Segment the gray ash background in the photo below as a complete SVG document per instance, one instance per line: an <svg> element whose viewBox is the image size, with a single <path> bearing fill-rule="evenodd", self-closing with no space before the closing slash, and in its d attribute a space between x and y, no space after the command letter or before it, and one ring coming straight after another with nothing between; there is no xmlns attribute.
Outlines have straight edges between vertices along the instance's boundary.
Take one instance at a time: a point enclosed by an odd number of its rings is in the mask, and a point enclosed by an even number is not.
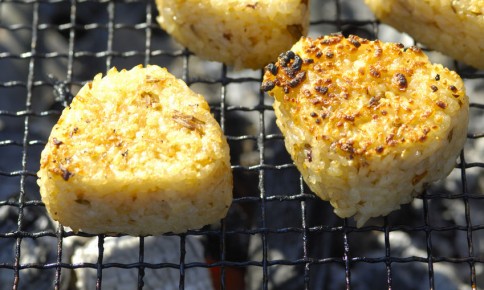
<svg viewBox="0 0 484 290"><path fill-rule="evenodd" d="M441 54L424 48L432 60L457 71L464 78L471 105L468 140L455 169L448 178L431 186L425 195L384 218L374 219L358 230L351 219L343 220L334 215L329 204L316 198L305 186L285 150L282 137L275 125L270 99L258 91L262 72L249 70L237 72L218 63L205 61L189 53L158 27L154 2L146 0L0 0L0 289L212 289L211 270L223 265L223 270L214 280L222 284L221 289L233 289L230 272L236 269L246 282L239 289L484 289L484 215L481 209L484 205L484 72L463 65ZM94 236L63 229L49 219L40 198L35 175L39 165L40 153L63 107L62 97L76 93L84 83L113 66L119 69L147 63L165 66L175 75L187 81L194 90L206 96L229 139L235 179L234 202L227 218L221 223L182 235L139 238ZM377 22L362 0L312 0L310 36L339 32L401 43L407 46L416 44L411 37Z"/></svg>

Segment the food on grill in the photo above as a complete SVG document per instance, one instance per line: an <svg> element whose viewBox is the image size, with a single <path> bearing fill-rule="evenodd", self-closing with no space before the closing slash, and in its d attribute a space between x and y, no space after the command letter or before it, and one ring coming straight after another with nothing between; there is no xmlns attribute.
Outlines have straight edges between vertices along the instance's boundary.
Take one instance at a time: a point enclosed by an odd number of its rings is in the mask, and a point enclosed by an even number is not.
<svg viewBox="0 0 484 290"><path fill-rule="evenodd" d="M418 41L435 50L439 51L465 63L480 69L484 69L484 39L481 32L484 31L484 0L449 0L445 1L413 0L365 0L366 3L375 14L381 21L409 34Z"/></svg>
<svg viewBox="0 0 484 290"><path fill-rule="evenodd" d="M190 90L185 83L158 66L137 67L129 71L112 69L104 77L100 74L82 88L54 127L42 155L38 182L43 200L52 218L76 231L81 230L92 233L123 233L135 235L152 235L167 232L181 232L215 222L224 217L232 200L232 174L230 166L229 147L219 125L210 113L210 109L203 97Z"/></svg>
<svg viewBox="0 0 484 290"><path fill-rule="evenodd" d="M405 48L400 44L371 41L354 36L331 35L315 39L303 38L289 51L280 55L276 63L267 65L261 88L275 98L274 107L278 125L285 137L286 147L311 190L325 200L329 200L340 217L349 217L354 215L358 226L362 226L369 218L388 214L421 193L429 183L447 176L455 165L455 161L466 139L469 106L463 82L457 74L437 64L431 64L425 54L417 47Z"/></svg>
<svg viewBox="0 0 484 290"><path fill-rule="evenodd" d="M308 0L281 0L277 1L269 0L217 0L207 1L185 0L156 0L159 13L158 21L164 30L171 35L180 43L199 56L211 60L223 62L229 65L233 65L236 69L247 68L258 69L263 67L274 59L280 53L290 48L302 35L307 35L309 20Z"/></svg>

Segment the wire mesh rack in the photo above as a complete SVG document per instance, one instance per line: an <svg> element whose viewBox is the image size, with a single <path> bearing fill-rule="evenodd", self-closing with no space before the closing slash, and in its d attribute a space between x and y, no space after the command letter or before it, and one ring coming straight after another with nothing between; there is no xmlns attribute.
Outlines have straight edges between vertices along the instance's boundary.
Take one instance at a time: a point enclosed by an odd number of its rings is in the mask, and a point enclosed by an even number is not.
<svg viewBox="0 0 484 290"><path fill-rule="evenodd" d="M285 150L282 136L275 126L271 100L258 89L263 71L235 71L221 64L200 59L171 39L156 23L157 10L152 0L0 0L0 289L478 289L484 287L484 261L481 251L484 245L484 216L482 212L484 179L484 73L463 65L443 55L424 48L433 61L440 62L457 71L464 79L472 103L468 139L454 170L448 178L431 186L422 196L386 217L374 219L358 229L352 220L335 217L328 203L320 200L308 190ZM234 175L234 201L226 219L217 224L179 234L167 234L160 237L138 237L95 235L75 233L52 222L47 216L36 182L40 153L53 126L69 98L96 74L112 67L130 68L138 64L159 64L184 80L196 91L206 96L229 141ZM310 36L339 32L413 45L417 44L410 37L378 22L360 0L312 0Z"/></svg>

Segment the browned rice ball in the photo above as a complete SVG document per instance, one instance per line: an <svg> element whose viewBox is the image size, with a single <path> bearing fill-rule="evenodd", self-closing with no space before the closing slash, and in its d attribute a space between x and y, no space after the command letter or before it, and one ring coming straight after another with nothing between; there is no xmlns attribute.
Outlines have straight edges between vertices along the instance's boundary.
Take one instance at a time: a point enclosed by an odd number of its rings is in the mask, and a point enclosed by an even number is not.
<svg viewBox="0 0 484 290"><path fill-rule="evenodd" d="M371 41L354 36L331 35L315 39L303 38L289 51L280 55L276 63L267 66L261 88L274 97L274 107L278 125L285 137L285 145L310 189L324 200L329 200L338 216L343 217L355 216L358 226L362 226L369 218L388 214L421 193L428 184L447 176L454 167L456 159L466 139L469 106L463 82L457 74L438 64L431 64L425 54L417 47L405 48L400 44Z"/></svg>

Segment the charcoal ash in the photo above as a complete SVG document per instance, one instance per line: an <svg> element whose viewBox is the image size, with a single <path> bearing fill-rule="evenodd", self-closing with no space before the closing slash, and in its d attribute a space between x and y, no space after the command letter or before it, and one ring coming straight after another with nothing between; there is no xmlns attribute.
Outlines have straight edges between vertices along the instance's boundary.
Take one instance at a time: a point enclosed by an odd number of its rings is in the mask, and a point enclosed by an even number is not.
<svg viewBox="0 0 484 290"><path fill-rule="evenodd" d="M202 244L199 237L188 235L182 240L177 236L145 237L143 241L144 245L144 262L154 266L144 268L143 289L177 289L180 281L180 269L176 267L180 264L181 249L183 248L186 252L183 263L187 264L194 263L206 263ZM127 236L121 237L105 237L103 244L103 264L114 263L124 264L138 262L140 253L140 238ZM139 272L138 268L123 268L114 267L103 269L102 278L102 289L136 289L138 285L138 278ZM184 271L184 289L191 290L208 290L213 289L209 268L196 267L187 267ZM97 263L99 253L98 238L93 238L75 250L71 262L76 265L81 265L85 263ZM97 281L97 268L80 267L74 271L76 289L85 290L95 289ZM159 269L159 265L170 263L175 266Z"/></svg>
<svg viewBox="0 0 484 290"><path fill-rule="evenodd" d="M16 257L16 252L17 238L20 238L20 255L19 264L26 268L20 271L22 280L19 285L20 288L35 286L39 289L49 289L53 286L53 282L55 277L55 269L48 271L41 270L33 265L43 265L56 262L57 256L57 237L47 234L43 236L36 238L20 234L4 238L0 238L0 263L5 263L14 264ZM22 223L21 232L29 234L54 233L54 225L47 215L42 207L30 206L26 206L21 210L22 218ZM19 228L18 221L20 212L18 206L0 206L0 233L13 233L18 232ZM14 271L2 271L0 273L0 285L10 285L13 279ZM61 285L67 285L70 276L67 274L62 278ZM14 201L14 196L8 200Z"/></svg>
<svg viewBox="0 0 484 290"><path fill-rule="evenodd" d="M35 112L55 111L49 117L31 118L28 140L46 140L53 125L66 105L57 99L59 90L75 95L80 86L99 72L105 72L108 65L129 68L148 59L153 63L166 65L177 77L185 78L184 59L162 55L167 51L185 54L188 64L187 81L194 90L207 96L215 114L220 121L221 82L225 84L225 109L224 113L226 134L234 137L247 136L247 141L229 140L233 162L238 169L234 170L236 200L224 224L226 231L255 232L238 234L218 235L203 234L195 252L208 254L215 259L221 259L221 244L225 245L224 260L231 262L245 262L278 261L265 269L261 266L242 266L246 271L247 289L261 289L266 277L269 289L300 289L307 281L311 289L346 289L345 267L341 262L311 263L307 273L304 263L296 262L303 258L305 244L308 258L341 260L345 253L342 236L345 229L349 230L348 235L350 258L384 257L386 247L381 229L386 225L390 227L425 228L424 220L428 217L431 227L445 229L431 231L432 253L435 257L450 257L465 258L469 256L468 232L455 227L474 226L484 223L479 199L453 198L463 194L481 195L484 182L482 167L476 166L465 169L467 181L464 188L461 169L457 168L448 178L431 186L424 197L430 212L424 214L424 201L421 197L390 215L385 223L385 218L372 219L366 227L378 227L379 230L354 231L352 219L345 222L334 215L329 204L318 199L301 182L297 169L263 169L265 201L255 200L262 195L258 187L260 170L249 168L259 166L261 154L268 165L292 164L281 140L263 141L265 152L259 152L260 135L281 134L274 126L274 119L270 111L264 109L264 125L260 123L260 97L257 83L244 80L260 78L260 72L250 71L235 72L218 63L204 61L186 51L160 29L152 29L150 50L156 52L148 58L144 55L120 57L122 53L147 50L145 30L116 29L112 54L107 52L108 29L102 26L107 22L107 2L88 1L77 4L74 52L89 55L75 57L71 77L66 76L66 58L61 55L69 51L69 43L70 3L44 3L39 6L40 22L55 25L42 31L37 44L37 52L59 54L59 56L34 59L34 82L32 107ZM310 34L315 36L340 30L345 34L354 34L371 39L375 39L375 25L338 25L346 19L373 20L361 1L340 0L337 8L336 1L312 2L315 19L333 20L340 9L341 19L332 24L313 26ZM406 263L392 262L392 283L394 289L427 289L429 284L428 263L411 261ZM24 236L21 243L21 263L25 265L54 263L57 259L57 238L49 236L35 239ZM384 263L355 262L350 264L352 289L387 289L387 270ZM428 257L425 232L393 230L389 234L392 257ZM465 263L441 263L433 263L435 289L469 289L470 267ZM87 239L74 236L63 238L63 263L74 263L73 252L77 263L97 263L97 238ZM122 237L105 239L106 256L102 264L109 263L117 255L119 264L136 263L139 257L139 238ZM472 102L481 104L484 91L482 79L477 71L458 65L440 53L428 52L433 61L442 63L465 74L479 77L464 80ZM55 232L54 224L48 220L44 206L25 206L23 213L23 230L30 233ZM29 286L37 289L52 289L56 271L29 267L21 272L20 288ZM80 270L62 269L62 289L76 289L76 284L80 287L92 287L96 280L96 270L82 266ZM31 35L27 30L0 34L0 50L18 54L30 52ZM31 23L32 6L1 3L0 24L9 26L19 23ZM7 57L0 59L7 70L0 70L0 79L25 82L27 78L29 57L21 59ZM10 140L22 145L25 118L0 116L0 141ZM22 147L15 145L0 146L0 172L12 172L21 170ZM122 5L115 3L115 23L144 23L146 11L145 5ZM122 286L119 281L129 277L129 283L137 282L138 268L109 267L103 274L103 288ZM25 110L25 87L13 86L1 100L0 111L19 112ZM179 236L170 237L175 243L145 238L145 263L154 249L161 247L153 263L161 263L168 249L179 254ZM0 233L14 233L18 227L18 206L2 205L0 209ZM1 176L0 201L19 201L20 176ZM166 269L170 277L163 276L164 271L145 269L144 289L152 289L156 279L169 279L177 289L179 269ZM484 160L484 138L467 139L465 150L466 163ZM388 26L378 24L378 36L381 40L400 42L408 46L416 43L407 35L398 33ZM14 263L16 237L1 237L0 250L0 263ZM483 110L473 108L471 112L470 134L482 134ZM24 184L23 193L26 200L40 200L34 178L29 176ZM28 147L27 156L28 172L35 172L40 146ZM484 230L472 230L474 257L484 248ZM0 273L0 285L12 285L14 271L2 269ZM475 263L478 286L484 282L482 263ZM301 213L304 204L307 233L306 245L303 239ZM213 225L210 230L223 230L219 225ZM184 288L192 287L188 276ZM152 14L156 16L155 5L151 4ZM180 256L174 256L173 264L177 264ZM264 97L264 104L270 104L270 98ZM54 83L50 81L49 74L56 78ZM112 277L121 277L117 284ZM193 270L206 269L196 266ZM466 204L470 212L466 216ZM342 229L333 232L326 229Z"/></svg>

